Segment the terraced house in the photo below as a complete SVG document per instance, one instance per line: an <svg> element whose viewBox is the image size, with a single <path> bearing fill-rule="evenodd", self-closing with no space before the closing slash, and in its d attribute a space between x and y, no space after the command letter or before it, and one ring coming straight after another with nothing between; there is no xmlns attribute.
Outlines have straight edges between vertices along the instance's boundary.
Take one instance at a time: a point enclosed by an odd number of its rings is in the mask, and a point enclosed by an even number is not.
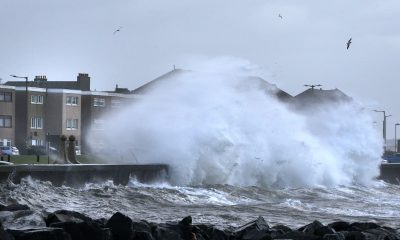
<svg viewBox="0 0 400 240"><path fill-rule="evenodd" d="M3 85L0 85L0 146L10 146L15 145L15 87Z"/></svg>

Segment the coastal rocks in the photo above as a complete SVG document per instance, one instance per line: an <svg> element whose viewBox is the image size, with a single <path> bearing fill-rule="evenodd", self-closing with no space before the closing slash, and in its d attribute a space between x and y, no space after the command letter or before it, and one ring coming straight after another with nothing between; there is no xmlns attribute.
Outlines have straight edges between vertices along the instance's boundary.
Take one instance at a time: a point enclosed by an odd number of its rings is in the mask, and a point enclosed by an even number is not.
<svg viewBox="0 0 400 240"><path fill-rule="evenodd" d="M104 240L264 240L281 239L304 240L400 240L400 233L395 229L379 225L372 222L360 222L350 223L341 221L332 223L325 225L319 221L315 221L299 228L295 229L282 225L269 226L266 220L262 216L238 228L220 229L214 226L205 224L193 224L191 216L188 216L177 222L159 223L150 223L143 220L135 221L120 212L115 213L108 219L100 219L94 220L87 216L78 212L63 210L59 210L45 216L44 221L47 227L25 228L18 228L18 225L13 228L8 228L0 223L0 240L10 240L14 239L19 240L31 239L58 240L81 240L85 239ZM16 212L31 211L29 210L21 210Z"/></svg>

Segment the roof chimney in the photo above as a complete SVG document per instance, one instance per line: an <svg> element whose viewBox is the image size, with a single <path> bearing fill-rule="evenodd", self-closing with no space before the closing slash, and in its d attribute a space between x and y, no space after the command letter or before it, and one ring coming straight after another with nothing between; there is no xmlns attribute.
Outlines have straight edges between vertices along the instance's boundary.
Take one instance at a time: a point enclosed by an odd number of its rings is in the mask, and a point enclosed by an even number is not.
<svg viewBox="0 0 400 240"><path fill-rule="evenodd" d="M83 91L90 91L90 78L88 74L86 73L79 73L77 77L77 81L78 89L79 89Z"/></svg>

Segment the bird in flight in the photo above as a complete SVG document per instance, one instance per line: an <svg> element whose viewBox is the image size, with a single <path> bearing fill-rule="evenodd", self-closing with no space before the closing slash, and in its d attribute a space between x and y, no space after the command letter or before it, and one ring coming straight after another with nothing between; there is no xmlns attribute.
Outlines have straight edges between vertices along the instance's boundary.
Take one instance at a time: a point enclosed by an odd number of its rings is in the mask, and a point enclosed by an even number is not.
<svg viewBox="0 0 400 240"><path fill-rule="evenodd" d="M122 27L120 27L113 32L114 36L117 32L121 31Z"/></svg>
<svg viewBox="0 0 400 240"><path fill-rule="evenodd" d="M280 14L278 14L278 17L282 19L283 19L282 15Z"/></svg>
<svg viewBox="0 0 400 240"><path fill-rule="evenodd" d="M352 38L350 38L347 43L347 48L348 50L350 46L352 42L351 43Z"/></svg>

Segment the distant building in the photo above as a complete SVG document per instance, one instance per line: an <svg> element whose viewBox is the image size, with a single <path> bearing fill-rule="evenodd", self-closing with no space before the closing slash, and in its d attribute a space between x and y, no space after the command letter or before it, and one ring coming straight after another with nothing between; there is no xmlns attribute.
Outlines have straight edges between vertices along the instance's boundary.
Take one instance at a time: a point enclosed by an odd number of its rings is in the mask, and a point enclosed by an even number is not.
<svg viewBox="0 0 400 240"><path fill-rule="evenodd" d="M347 102L352 101L352 98L348 96L338 89L326 90L310 88L299 94L294 97L292 102L296 108L300 110L320 106L324 104L333 103Z"/></svg>
<svg viewBox="0 0 400 240"><path fill-rule="evenodd" d="M88 74L86 73L79 73L76 81L48 81L46 76L36 76L33 81L27 81L28 87L44 88L51 89L66 89L75 90L90 91L90 78ZM4 84L7 85L19 87L26 87L26 82L24 81L9 81Z"/></svg>
<svg viewBox="0 0 400 240"><path fill-rule="evenodd" d="M10 86L0 85L0 146L15 146L15 98L15 87Z"/></svg>

